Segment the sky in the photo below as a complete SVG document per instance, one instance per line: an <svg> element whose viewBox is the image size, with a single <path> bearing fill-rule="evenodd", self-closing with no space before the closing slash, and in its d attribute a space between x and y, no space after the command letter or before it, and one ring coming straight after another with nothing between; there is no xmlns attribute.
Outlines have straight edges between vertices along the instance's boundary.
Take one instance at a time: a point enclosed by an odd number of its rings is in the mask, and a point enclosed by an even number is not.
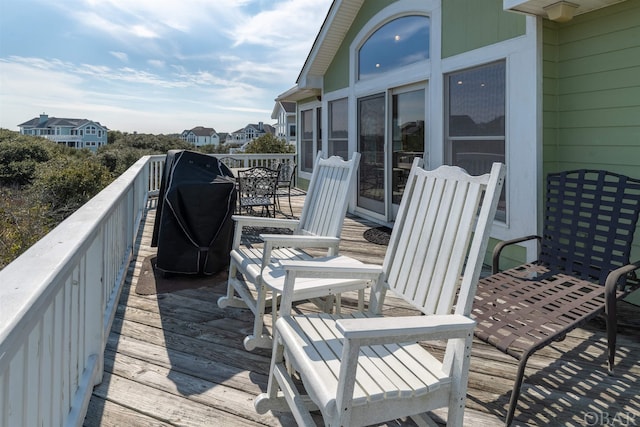
<svg viewBox="0 0 640 427"><path fill-rule="evenodd" d="M250 123L274 123L271 115L278 95L293 87L331 4L329 0L0 0L0 128L18 131L18 125L44 113L50 117L87 119L97 121L111 130L158 134L178 133L199 126L212 127L219 132L232 132Z"/></svg>

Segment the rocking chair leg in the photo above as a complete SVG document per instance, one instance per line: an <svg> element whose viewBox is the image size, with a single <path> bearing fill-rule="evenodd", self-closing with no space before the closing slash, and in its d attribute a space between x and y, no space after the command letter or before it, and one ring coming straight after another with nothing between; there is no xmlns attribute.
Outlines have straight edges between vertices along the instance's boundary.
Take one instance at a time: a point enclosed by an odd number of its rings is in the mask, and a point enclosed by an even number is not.
<svg viewBox="0 0 640 427"><path fill-rule="evenodd" d="M254 318L254 323L253 334L244 338L244 346L246 350L251 351L257 347L264 348L270 348L272 345L272 339L267 335L263 334L264 325L264 321L263 317L265 312L266 300L266 289L263 285L259 285L260 288L258 293L258 297L256 303L256 310Z"/></svg>
<svg viewBox="0 0 640 427"><path fill-rule="evenodd" d="M219 297L217 303L220 308L225 308L231 305L235 297L235 292L233 287L228 281L227 286L226 296ZM228 278L235 278L237 274L237 267L235 263L231 262L229 268Z"/></svg>

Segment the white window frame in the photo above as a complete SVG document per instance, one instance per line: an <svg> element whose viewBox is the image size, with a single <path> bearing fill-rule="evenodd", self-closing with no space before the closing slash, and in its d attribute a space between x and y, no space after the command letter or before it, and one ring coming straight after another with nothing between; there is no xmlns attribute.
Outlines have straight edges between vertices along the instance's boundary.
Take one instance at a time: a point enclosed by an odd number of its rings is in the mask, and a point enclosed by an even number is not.
<svg viewBox="0 0 640 427"><path fill-rule="evenodd" d="M509 112L506 108L507 97L506 88L507 84L506 80L507 68L505 59L488 63L478 65L474 67L443 74L444 90L443 128L444 140L444 155L445 163L452 164L453 146L455 142L468 140L477 141L502 141L504 148L503 154L506 158L507 143L506 132L506 124L509 118ZM451 89L447 81L451 75L478 70L490 66L498 64L504 65L505 79L504 120L505 118L505 128L502 135L485 135L453 136L450 135L449 121L449 110L451 101L449 97ZM506 215L508 215L509 205L507 200L504 210L499 207L496 216L496 221L506 222ZM502 193L506 195L506 191Z"/></svg>
<svg viewBox="0 0 640 427"><path fill-rule="evenodd" d="M541 37L541 23L534 17L526 17L526 35L441 60L441 70L442 76L502 60L506 61L505 113L505 162L507 166L506 183L506 201L507 205L505 222L494 221L491 236L502 241L524 235L537 234L541 208L543 179L542 168L542 81L542 56L537 39ZM523 243L529 261L537 257L536 241ZM444 160L444 132L439 139L439 147L433 147L434 150L442 150L441 156ZM445 117L444 102L440 102L439 112L434 111L434 117ZM444 99L444 93L440 96Z"/></svg>
<svg viewBox="0 0 640 427"><path fill-rule="evenodd" d="M351 118L349 125L350 152L355 151L357 147L358 123L358 100L365 97L385 92L386 108L386 114L389 115L389 107L392 94L406 87L416 88L421 87L425 89L425 126L427 130L425 134L425 163L428 168L430 140L434 136L428 133L432 126L430 122L431 100L430 91L432 68L432 64L434 56L440 57L440 43L441 25L440 2L432 0L401 0L385 8L372 17L362 28L354 38L349 48L349 76L350 82L348 90L349 103L348 108L348 113ZM429 52L429 59L414 63L400 69L394 70L363 80L358 80L358 53L360 48L374 32L389 22L401 17L411 15L421 15L429 17L430 21ZM351 203L355 212L362 216L376 220L387 222L393 214L393 208L389 206L385 209L386 213L382 215L366 210L357 206L355 193ZM387 123L387 138L389 138L390 128ZM332 99L337 99L341 97L333 94ZM386 121L391 120L387 117Z"/></svg>
<svg viewBox="0 0 640 427"><path fill-rule="evenodd" d="M302 159L304 154L302 144L303 129L302 124L302 116L304 111L312 110L313 134L313 152L312 159L315 159L318 151L327 152L321 148L324 146L321 138L326 138L326 131L324 136L318 134L318 109L322 109L323 117L326 116L325 109L320 101L315 101L313 102L306 103L299 105L298 122L296 126L297 130L299 144L298 173L300 177L305 179L310 180L312 175L313 170L308 171L302 169ZM321 129L326 129L326 123L320 123Z"/></svg>
<svg viewBox="0 0 640 427"><path fill-rule="evenodd" d="M325 151L328 155L332 155L329 144L329 140L340 141L345 142L347 147L347 153L350 152L349 141L349 121L347 118L347 134L345 138L330 138L331 127L332 123L330 119L331 110L331 106L335 103L339 101L344 101L346 105L347 111L347 116L349 113L349 98L345 96L327 101L327 104L325 108L327 120L327 125L323 127L326 131L326 141Z"/></svg>

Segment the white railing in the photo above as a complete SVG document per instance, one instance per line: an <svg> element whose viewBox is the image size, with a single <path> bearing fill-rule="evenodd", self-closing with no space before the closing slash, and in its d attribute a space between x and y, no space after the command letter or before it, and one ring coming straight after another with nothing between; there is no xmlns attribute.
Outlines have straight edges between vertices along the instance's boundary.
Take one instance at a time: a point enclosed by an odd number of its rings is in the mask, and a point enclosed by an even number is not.
<svg viewBox="0 0 640 427"><path fill-rule="evenodd" d="M235 153L231 154L216 154L215 156L228 166L234 163L238 163L230 167L241 168L248 168L258 166L273 168L276 168L278 163L288 163L295 162L296 154L254 154Z"/></svg>
<svg viewBox="0 0 640 427"><path fill-rule="evenodd" d="M105 349L122 287L133 252L137 233L142 220L149 195L159 191L166 156L144 156L111 184L0 272L0 427L27 426L82 426L93 388L102 378ZM265 165L284 160L293 161L296 155L262 154L233 155L243 160L247 166Z"/></svg>
<svg viewBox="0 0 640 427"><path fill-rule="evenodd" d="M164 161L164 155L157 159L144 157L106 188L0 272L0 426L82 426L93 386L101 381L105 346L146 204L150 179L150 170Z"/></svg>

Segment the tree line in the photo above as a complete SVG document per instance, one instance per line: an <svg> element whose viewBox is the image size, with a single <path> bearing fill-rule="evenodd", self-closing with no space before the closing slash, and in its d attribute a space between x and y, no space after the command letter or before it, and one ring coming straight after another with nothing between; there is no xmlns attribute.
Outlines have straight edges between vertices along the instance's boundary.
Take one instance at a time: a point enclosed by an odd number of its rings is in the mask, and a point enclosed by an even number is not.
<svg viewBox="0 0 640 427"><path fill-rule="evenodd" d="M216 146L205 146L197 148L173 135L132 134L109 130L107 145L101 147L95 152L66 147L39 137L24 135L14 131L0 129L0 270L17 257L105 187L143 156L155 154L163 154L172 149L195 150L211 154L226 153L229 149L223 144ZM253 153L293 152L294 148L272 135L267 135L254 140L244 152Z"/></svg>

